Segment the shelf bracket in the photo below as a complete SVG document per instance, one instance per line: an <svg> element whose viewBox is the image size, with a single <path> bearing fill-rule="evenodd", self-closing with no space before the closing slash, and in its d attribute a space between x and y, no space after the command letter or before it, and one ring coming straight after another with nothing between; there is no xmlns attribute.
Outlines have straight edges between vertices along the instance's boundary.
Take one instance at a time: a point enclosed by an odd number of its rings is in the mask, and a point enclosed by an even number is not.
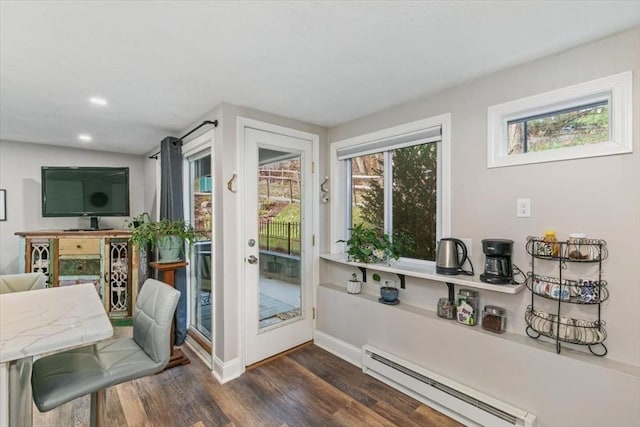
<svg viewBox="0 0 640 427"><path fill-rule="evenodd" d="M405 274L397 273L396 273L400 280L400 287L401 289L405 289Z"/></svg>
<svg viewBox="0 0 640 427"><path fill-rule="evenodd" d="M357 268L361 271L362 275L362 282L365 283L367 282L367 271L366 267L357 266L359 267Z"/></svg>
<svg viewBox="0 0 640 427"><path fill-rule="evenodd" d="M455 286L453 283L445 282L448 288L448 298L451 303L455 303Z"/></svg>

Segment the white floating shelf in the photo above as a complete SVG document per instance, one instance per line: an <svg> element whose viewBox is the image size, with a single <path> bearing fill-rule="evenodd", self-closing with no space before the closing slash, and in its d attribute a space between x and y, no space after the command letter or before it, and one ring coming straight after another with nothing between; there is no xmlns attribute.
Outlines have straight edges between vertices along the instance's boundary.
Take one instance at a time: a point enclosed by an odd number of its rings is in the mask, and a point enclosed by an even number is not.
<svg viewBox="0 0 640 427"><path fill-rule="evenodd" d="M371 264L352 261L347 261L347 254L342 253L334 254L321 254L320 258L327 261L351 266L361 268L392 273L402 275L468 287L509 294L516 294L525 289L525 284L511 285L496 285L490 284L480 281L478 276L450 275L444 275L435 273L435 267L414 264L409 262L397 261L393 260L389 263L381 264Z"/></svg>

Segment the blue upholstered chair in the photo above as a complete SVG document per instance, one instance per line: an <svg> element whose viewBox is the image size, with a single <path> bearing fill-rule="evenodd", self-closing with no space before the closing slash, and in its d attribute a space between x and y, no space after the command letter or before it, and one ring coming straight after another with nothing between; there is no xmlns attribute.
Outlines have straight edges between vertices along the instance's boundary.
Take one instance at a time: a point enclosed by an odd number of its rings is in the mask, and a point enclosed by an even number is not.
<svg viewBox="0 0 640 427"><path fill-rule="evenodd" d="M139 294L133 316L133 337L108 340L91 345L54 354L40 359L34 363L32 378L33 399L40 412L46 412L83 395L91 394L91 426L103 426L105 419L105 404L106 388L124 382L159 372L167 365L170 357L170 333L173 317L181 293L163 282L147 278Z"/></svg>

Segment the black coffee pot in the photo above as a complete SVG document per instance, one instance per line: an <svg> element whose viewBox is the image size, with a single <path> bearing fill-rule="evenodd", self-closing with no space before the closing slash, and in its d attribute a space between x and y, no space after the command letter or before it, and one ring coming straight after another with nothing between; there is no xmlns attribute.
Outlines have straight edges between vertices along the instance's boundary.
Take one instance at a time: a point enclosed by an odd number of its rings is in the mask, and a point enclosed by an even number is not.
<svg viewBox="0 0 640 427"><path fill-rule="evenodd" d="M507 239L482 239L483 251L485 255L485 266L484 273L480 275L480 280L487 283L494 284L509 284L513 283L513 268L511 258L512 250L514 241Z"/></svg>

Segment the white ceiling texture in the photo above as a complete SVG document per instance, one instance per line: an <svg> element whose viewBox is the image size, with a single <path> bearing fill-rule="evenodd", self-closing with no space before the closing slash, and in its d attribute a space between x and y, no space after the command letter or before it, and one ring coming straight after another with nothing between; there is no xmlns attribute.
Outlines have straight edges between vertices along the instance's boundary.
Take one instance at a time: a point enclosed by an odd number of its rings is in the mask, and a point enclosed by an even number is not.
<svg viewBox="0 0 640 427"><path fill-rule="evenodd" d="M135 154L146 154L166 135L178 136L190 123L223 101L326 126L332 126L423 96L470 79L554 53L640 25L640 1L305 1L4 1L0 1L0 139L31 142ZM99 107L88 102L91 96L105 97L109 104ZM79 142L78 134L91 134L92 142Z"/></svg>

